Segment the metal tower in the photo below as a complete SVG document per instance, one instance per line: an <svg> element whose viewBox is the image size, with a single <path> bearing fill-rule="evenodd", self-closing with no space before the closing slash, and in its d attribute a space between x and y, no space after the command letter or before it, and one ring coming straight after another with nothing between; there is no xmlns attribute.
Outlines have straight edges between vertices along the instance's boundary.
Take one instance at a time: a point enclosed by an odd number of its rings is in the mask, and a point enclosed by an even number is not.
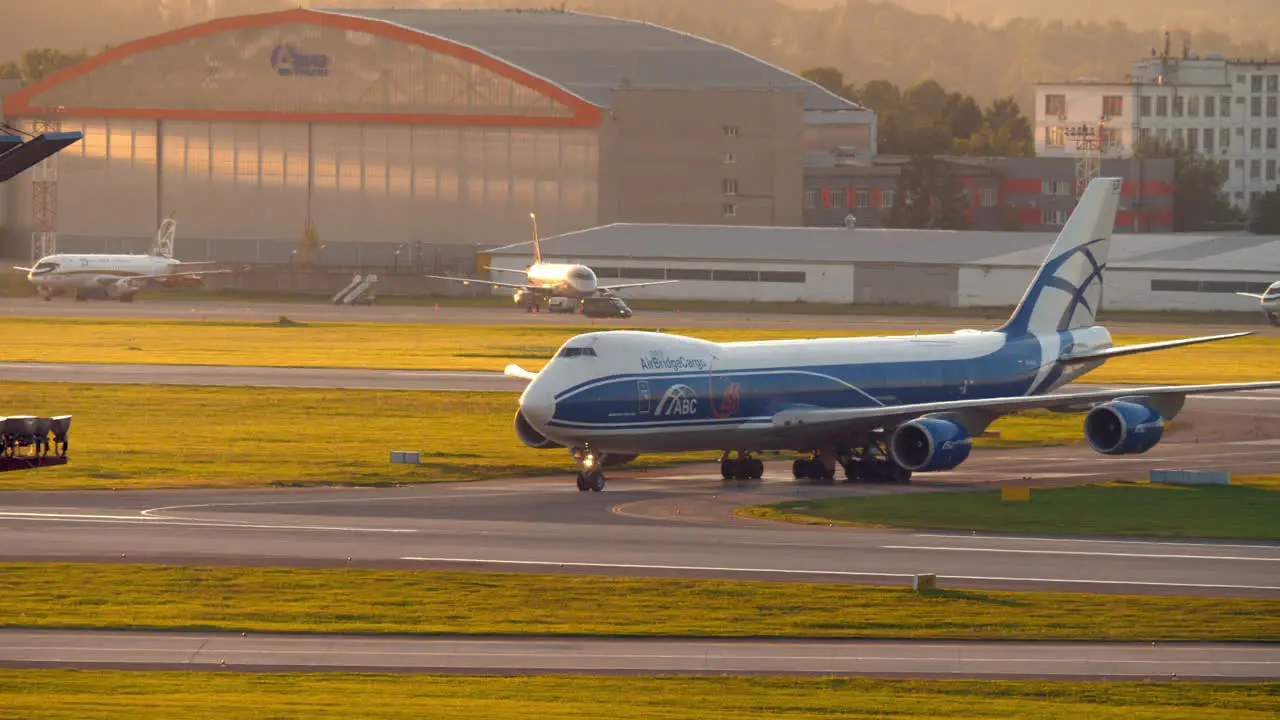
<svg viewBox="0 0 1280 720"><path fill-rule="evenodd" d="M58 153L53 153L33 168L32 191L32 226L31 261L33 265L39 258L57 253L57 207ZM55 117L33 120L32 134L37 136L60 131L61 121Z"/></svg>
<svg viewBox="0 0 1280 720"><path fill-rule="evenodd" d="M1101 153L1103 125L1100 121L1096 126L1084 123L1079 126L1065 128L1066 136L1075 141L1077 154L1076 169L1076 198L1082 196L1091 181L1099 177L1101 173Z"/></svg>

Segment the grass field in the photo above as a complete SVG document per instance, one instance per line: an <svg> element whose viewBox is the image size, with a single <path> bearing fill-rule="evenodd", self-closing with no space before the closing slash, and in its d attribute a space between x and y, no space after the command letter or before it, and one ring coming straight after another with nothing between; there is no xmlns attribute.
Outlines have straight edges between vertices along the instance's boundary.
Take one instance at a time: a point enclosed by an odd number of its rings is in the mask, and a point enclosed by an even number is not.
<svg viewBox="0 0 1280 720"><path fill-rule="evenodd" d="M1040 720L1129 720L1133 718L1192 718L1208 720L1259 720L1274 718L1280 707L1274 684L1137 683L704 677L501 677L353 674L266 674L47 670L0 670L0 716L42 720L102 720L150 717L277 719L284 718L465 718L573 720L589 718L673 720L677 718L880 718L921 719L1036 718Z"/></svg>
<svg viewBox="0 0 1280 720"><path fill-rule="evenodd" d="M1104 535L1136 535L1156 537L1184 537L1280 540L1280 495L1272 478L1260 478L1254 486L1174 486L1147 484L1120 484L1032 490L1030 502L1002 502L999 490L969 492L916 494L800 501L739 509L741 515L795 522L963 530Z"/></svg>
<svg viewBox="0 0 1280 720"><path fill-rule="evenodd" d="M392 368L499 371L512 361L536 371L569 337L601 327L376 323L320 323L316 324L38 318L6 318L6 341L0 348L0 361L137 363ZM1280 376L1280 338L1254 337L1213 344L1165 351L1159 364L1141 356L1118 358L1088 377L1100 383L1187 383L1273 380ZM714 341L869 335L865 332L753 327L748 330L663 328L665 332L693 334ZM1116 344L1133 344L1169 338L1133 335L1116 337ZM903 327L900 334L912 333L912 327Z"/></svg>
<svg viewBox="0 0 1280 720"><path fill-rule="evenodd" d="M36 563L0 563L0 625L14 627L299 632L736 637L799 637L1134 641L1280 641L1280 600L1001 592L949 591L915 594L905 589L822 584L465 572Z"/></svg>
<svg viewBox="0 0 1280 720"><path fill-rule="evenodd" d="M517 405L515 393L425 392L114 385L0 382L0 405L39 415L73 414L71 461L67 466L0 475L0 489L113 488L405 483L564 473L567 481L576 468L567 450L534 450L518 442L512 424ZM1082 420L1077 416L1046 414L1040 418L1011 416L992 426L1002 437L977 441L993 447L1012 447L1080 441ZM718 459L718 452L644 456L632 465L641 468ZM422 453L421 466L390 465L390 450L416 450Z"/></svg>

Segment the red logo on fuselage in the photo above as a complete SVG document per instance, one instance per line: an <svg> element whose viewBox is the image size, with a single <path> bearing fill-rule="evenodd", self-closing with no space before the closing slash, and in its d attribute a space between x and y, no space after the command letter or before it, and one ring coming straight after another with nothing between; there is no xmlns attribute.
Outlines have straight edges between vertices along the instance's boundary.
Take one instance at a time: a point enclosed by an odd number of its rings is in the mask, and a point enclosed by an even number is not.
<svg viewBox="0 0 1280 720"><path fill-rule="evenodd" d="M718 402L713 402L711 411L714 417L719 418L727 418L737 413L740 408L740 383L736 382L729 382L727 388Z"/></svg>

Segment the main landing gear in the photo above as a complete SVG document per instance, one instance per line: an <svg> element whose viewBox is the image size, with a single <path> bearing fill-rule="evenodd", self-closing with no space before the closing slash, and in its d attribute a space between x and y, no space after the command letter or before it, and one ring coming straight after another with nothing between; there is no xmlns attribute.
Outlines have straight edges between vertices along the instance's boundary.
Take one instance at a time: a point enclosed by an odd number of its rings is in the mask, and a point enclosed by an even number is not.
<svg viewBox="0 0 1280 720"><path fill-rule="evenodd" d="M793 476L798 480L810 480L830 483L834 481L837 465L843 467L846 480L853 482L888 482L902 484L909 483L912 473L892 460L882 442L871 440L867 445L855 447L843 452L817 452L810 458L797 459L793 464Z"/></svg>
<svg viewBox="0 0 1280 720"><path fill-rule="evenodd" d="M730 457L727 450L722 456L720 463L721 476L725 480L758 480L762 478L764 470L763 462L757 458L752 457L744 451L738 451L736 457Z"/></svg>

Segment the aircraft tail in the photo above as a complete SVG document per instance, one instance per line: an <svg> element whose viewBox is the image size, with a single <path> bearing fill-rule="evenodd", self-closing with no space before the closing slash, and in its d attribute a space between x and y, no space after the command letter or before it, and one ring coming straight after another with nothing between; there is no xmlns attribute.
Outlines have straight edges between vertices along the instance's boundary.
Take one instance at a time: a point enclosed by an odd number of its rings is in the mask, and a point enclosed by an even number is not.
<svg viewBox="0 0 1280 720"><path fill-rule="evenodd" d="M156 245L152 251L153 255L169 258L173 257L176 232L176 222L173 218L174 213L171 212L169 216L162 222L156 236Z"/></svg>
<svg viewBox="0 0 1280 720"><path fill-rule="evenodd" d="M1093 326L1102 300L1103 277L1106 266L1122 184L1120 178L1099 178L1091 181L1012 316L999 330L1011 334L1064 331Z"/></svg>
<svg viewBox="0 0 1280 720"><path fill-rule="evenodd" d="M542 262L542 258L540 246L540 239L537 226L536 213L531 212L530 216L532 223L534 259L535 264L539 264Z"/></svg>

